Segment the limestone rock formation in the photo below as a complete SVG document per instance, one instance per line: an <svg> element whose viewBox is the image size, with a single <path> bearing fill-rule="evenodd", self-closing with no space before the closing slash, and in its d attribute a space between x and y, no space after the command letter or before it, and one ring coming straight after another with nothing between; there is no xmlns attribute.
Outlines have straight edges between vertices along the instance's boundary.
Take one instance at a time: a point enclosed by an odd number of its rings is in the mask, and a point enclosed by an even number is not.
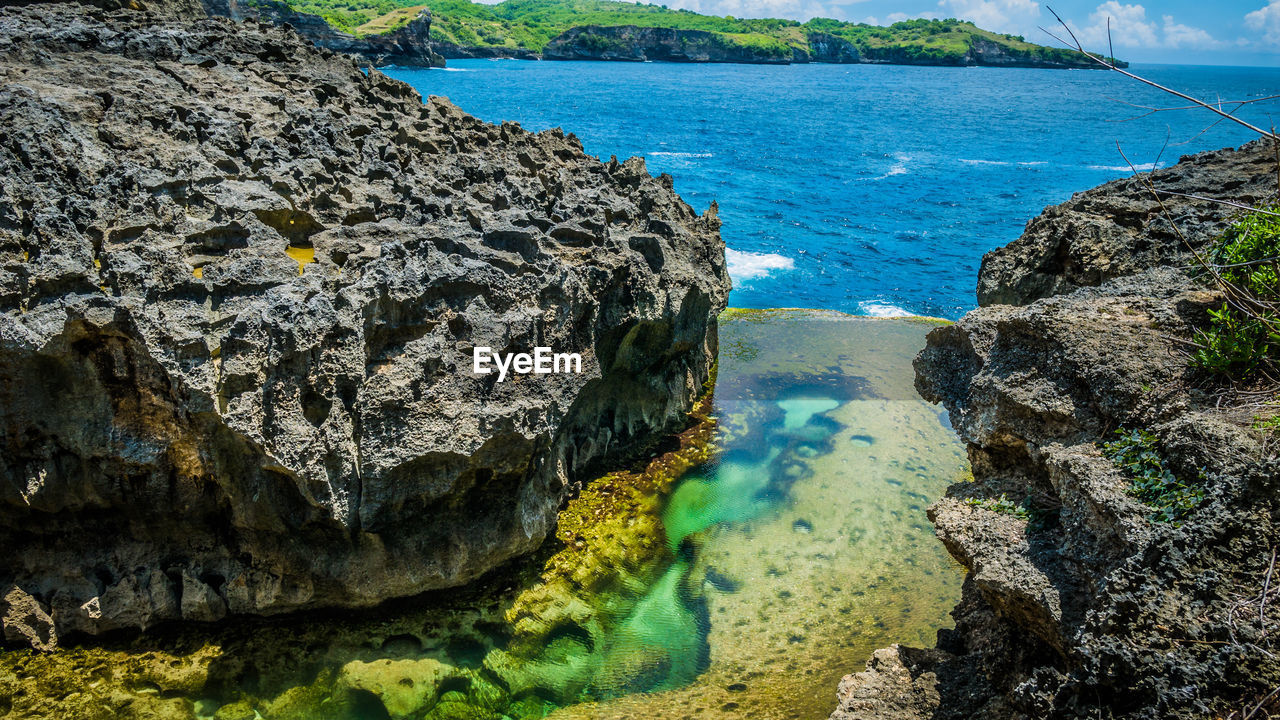
<svg viewBox="0 0 1280 720"><path fill-rule="evenodd" d="M918 391L927 399L943 403L969 452L975 481L955 485L929 511L939 536L968 573L954 629L940 633L937 649L904 664L877 657L863 673L846 678L838 718L1205 717L1258 707L1280 680L1267 640L1274 625L1256 607L1278 539L1280 466L1245 417L1221 409L1218 390L1189 365L1185 342L1223 299L1194 274L1187 246L1202 248L1222 233L1234 210L1212 202L1168 194L1166 203L1187 243L1174 231L1144 186L1129 179L1084 192L1030 222L1023 238L986 256L979 282L981 307L953 326L936 329L916 361ZM1275 148L1260 141L1239 148L1197 155L1149 177L1160 191L1257 204L1276 195ZM1129 492L1130 480L1098 448L1119 427L1153 432L1163 461L1178 479L1205 488L1206 500L1181 523L1160 522ZM859 706L908 711L859 715ZM1012 513L1002 499L1022 505L1026 512Z"/></svg>
<svg viewBox="0 0 1280 720"><path fill-rule="evenodd" d="M572 135L485 124L437 97L424 103L414 90L276 25L211 18L177 22L151 13L68 4L0 8L0 419L0 583L6 638L87 633L323 607L354 607L464 583L539 544L551 529L557 509L584 473L625 462L680 425L707 377L729 284L714 207L700 217L638 159L600 163ZM479 346L516 353L542 346L582 356L582 373L508 377L472 373L472 349Z"/></svg>

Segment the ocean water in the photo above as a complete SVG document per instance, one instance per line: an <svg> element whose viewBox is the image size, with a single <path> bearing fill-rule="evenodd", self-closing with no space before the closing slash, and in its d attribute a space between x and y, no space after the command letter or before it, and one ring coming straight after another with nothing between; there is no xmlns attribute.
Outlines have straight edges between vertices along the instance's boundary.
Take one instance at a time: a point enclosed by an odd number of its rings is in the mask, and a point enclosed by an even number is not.
<svg viewBox="0 0 1280 720"><path fill-rule="evenodd" d="M487 121L515 121L534 131L558 126L577 135L592 155L645 156L650 171L671 173L677 191L699 211L718 200L735 288L729 303L737 308L808 307L871 315L919 314L955 319L974 306L976 274L983 254L1016 238L1029 218L1074 193L1131 173L1116 144L1141 169L1170 164L1183 154L1241 144L1250 134L1201 110L1168 112L1130 120L1146 111L1132 105L1167 107L1184 103L1112 72L1023 69L812 65L772 66L458 60L444 70L387 68L387 74L408 82L425 95L445 95L462 108ZM1280 69L1161 66L1134 66L1155 80L1206 99L1245 99L1280 94ZM1280 104L1272 100L1247 106L1238 114L1267 127Z"/></svg>

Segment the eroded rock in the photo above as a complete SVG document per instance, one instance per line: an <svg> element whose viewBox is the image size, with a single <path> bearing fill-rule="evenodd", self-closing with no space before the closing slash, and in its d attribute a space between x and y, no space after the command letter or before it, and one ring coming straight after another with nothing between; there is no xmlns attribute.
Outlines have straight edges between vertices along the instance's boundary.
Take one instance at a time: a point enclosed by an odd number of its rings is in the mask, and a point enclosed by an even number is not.
<svg viewBox="0 0 1280 720"><path fill-rule="evenodd" d="M628 459L680 424L707 377L728 285L715 208L700 217L637 159L600 163L572 135L485 124L437 97L424 103L411 88L274 26L214 18L179 22L144 12L45 3L0 10L0 336L0 544L11 552L0 578L47 606L55 629L85 633L321 607L354 607L459 584L536 547L550 531L560 502L588 470ZM510 353L542 346L582 355L582 374L524 376L503 382L471 371L476 345Z"/></svg>

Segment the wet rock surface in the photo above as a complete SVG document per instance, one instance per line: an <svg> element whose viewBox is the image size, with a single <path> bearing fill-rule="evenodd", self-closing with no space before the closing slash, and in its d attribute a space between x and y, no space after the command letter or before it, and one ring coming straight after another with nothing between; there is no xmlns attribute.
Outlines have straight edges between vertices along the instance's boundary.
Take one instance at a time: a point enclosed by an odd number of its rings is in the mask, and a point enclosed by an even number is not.
<svg viewBox="0 0 1280 720"><path fill-rule="evenodd" d="M876 658L842 684L836 718L1190 717L1221 716L1259 709L1280 680L1269 637L1277 628L1258 609L1277 542L1275 494L1280 468L1245 415L1219 407L1220 390L1189 367L1185 341L1222 300L1184 267L1193 261L1146 189L1129 179L1090 190L1032 220L1023 238L987 256L978 285L983 306L955 325L934 330L916 362L917 386L924 398L943 403L968 450L975 480L954 485L929 511L941 540L968 572L954 630L940 631L936 650ZM1182 524L1154 521L1151 509L1129 494L1129 480L1098 448L1119 427L1154 432L1165 464L1179 479L1204 486L1207 498ZM1253 204L1275 194L1274 149L1256 142L1241 149L1200 154L1150 176L1156 188ZM1235 211L1203 200L1172 198L1167 204L1190 245L1201 248L1222 232Z"/></svg>
<svg viewBox="0 0 1280 720"><path fill-rule="evenodd" d="M700 217L636 159L601 164L572 135L485 124L436 97L424 102L412 89L275 25L213 18L177 21L146 12L63 4L0 8L0 471L0 589L6 639L37 644L76 634L323 607L354 607L464 583L543 542L567 493L592 469L626 461L679 425L707 377L728 284L714 209ZM539 345L582 355L582 373L509 377L472 374L472 347L524 353Z"/></svg>

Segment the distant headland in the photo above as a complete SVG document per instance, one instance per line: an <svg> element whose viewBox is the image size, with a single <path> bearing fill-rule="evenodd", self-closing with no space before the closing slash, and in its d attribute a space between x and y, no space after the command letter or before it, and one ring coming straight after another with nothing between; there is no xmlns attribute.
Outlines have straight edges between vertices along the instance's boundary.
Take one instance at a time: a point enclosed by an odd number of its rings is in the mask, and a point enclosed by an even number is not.
<svg viewBox="0 0 1280 720"><path fill-rule="evenodd" d="M460 0L234 0L204 0L209 12L237 18L249 17L289 24L320 46L365 56L375 65L439 66L449 58L503 58L565 60L704 62L766 64L823 63L1022 67L1080 69L1102 67L1078 51L1028 43L1023 37L986 31L967 21L916 19L883 27L816 17L806 22L784 19L752 19L711 16L659 5L598 0L505 0L496 6Z"/></svg>

